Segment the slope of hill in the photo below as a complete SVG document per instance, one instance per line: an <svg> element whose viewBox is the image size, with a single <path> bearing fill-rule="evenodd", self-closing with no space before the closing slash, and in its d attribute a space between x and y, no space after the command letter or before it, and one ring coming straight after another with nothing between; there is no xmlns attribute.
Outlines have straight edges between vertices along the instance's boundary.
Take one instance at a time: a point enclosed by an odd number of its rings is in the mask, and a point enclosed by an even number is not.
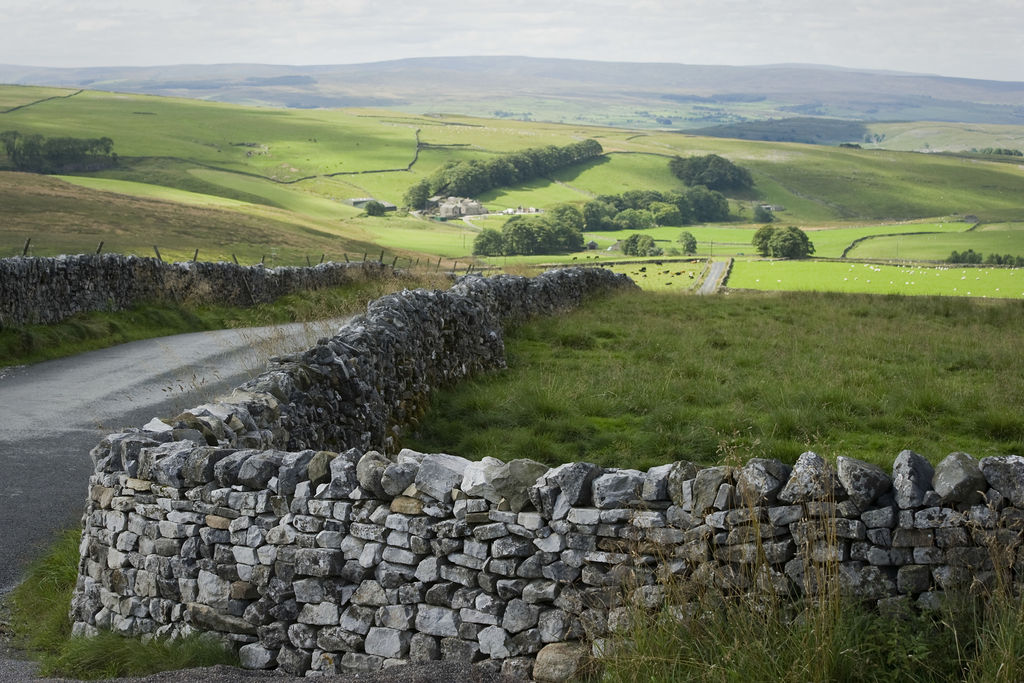
<svg viewBox="0 0 1024 683"><path fill-rule="evenodd" d="M667 168L673 155L719 154L752 170L755 190L733 198L734 225L750 227L755 203L780 205L779 221L814 228L971 214L985 221L1024 221L1024 170L1017 164L940 155L703 137L675 133L446 115L411 115L382 110L304 110L270 109L155 96L0 86L0 101L13 103L0 117L0 129L47 136L112 137L119 166L69 179L90 188L240 216L237 229L213 229L226 221L185 211L181 231L164 230L185 257L199 247L203 255L255 259L276 249L302 263L307 255L373 252L378 246L413 259L429 255L467 262L479 224L441 227L409 216L367 217L344 201L369 195L401 205L405 190L448 161L482 159L517 150L595 138L606 155L520 187L501 187L479 198L492 210L520 206L550 207L560 202L583 203L599 194L618 194L629 189L675 190L683 187ZM106 221L84 220L72 200L26 225L21 214L5 222L3 254L19 253L24 239L35 234L34 249L90 250L108 230L108 249L150 254L158 221L139 219L137 236L115 215ZM96 227L82 238L84 224ZM605 247L603 234L593 237Z"/></svg>
<svg viewBox="0 0 1024 683"><path fill-rule="evenodd" d="M915 74L855 70L809 65L777 65L746 67L604 62L516 57L455 57L411 59L352 65L297 66L244 64L54 69L0 65L0 83L50 85L189 97L238 103L305 108L324 107L381 106L415 112L454 111L471 115L642 127L691 127L797 116L821 116L863 120L935 120L1024 125L1024 83L988 81Z"/></svg>

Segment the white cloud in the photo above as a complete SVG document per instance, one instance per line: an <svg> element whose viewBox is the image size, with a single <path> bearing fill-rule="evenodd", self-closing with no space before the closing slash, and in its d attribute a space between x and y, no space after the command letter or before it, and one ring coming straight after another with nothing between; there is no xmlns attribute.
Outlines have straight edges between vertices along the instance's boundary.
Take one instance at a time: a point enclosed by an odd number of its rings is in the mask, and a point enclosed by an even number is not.
<svg viewBox="0 0 1024 683"><path fill-rule="evenodd" d="M7 33L0 47L0 63L48 65L52 66L237 62L350 63L420 56L495 54L554 56L590 59L708 64L820 63L854 67L933 72L963 76L1024 80L1015 34L1024 23L1024 7L1016 0L857 0L561 0L476 0L468 4L451 0L245 0L4 0L4 10L19 30Z"/></svg>

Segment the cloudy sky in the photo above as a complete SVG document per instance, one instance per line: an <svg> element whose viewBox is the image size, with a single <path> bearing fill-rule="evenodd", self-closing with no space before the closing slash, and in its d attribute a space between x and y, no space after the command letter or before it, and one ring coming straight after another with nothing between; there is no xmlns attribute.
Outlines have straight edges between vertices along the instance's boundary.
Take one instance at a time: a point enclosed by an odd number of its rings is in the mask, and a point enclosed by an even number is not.
<svg viewBox="0 0 1024 683"><path fill-rule="evenodd" d="M342 64L427 56L478 55L517 55L625 61L741 65L783 63L810 63L1024 82L1024 62L1020 50L1024 5L1020 0L630 0L215 0L0 0L0 24L6 28L0 46L0 63L59 67L244 62L287 64Z"/></svg>

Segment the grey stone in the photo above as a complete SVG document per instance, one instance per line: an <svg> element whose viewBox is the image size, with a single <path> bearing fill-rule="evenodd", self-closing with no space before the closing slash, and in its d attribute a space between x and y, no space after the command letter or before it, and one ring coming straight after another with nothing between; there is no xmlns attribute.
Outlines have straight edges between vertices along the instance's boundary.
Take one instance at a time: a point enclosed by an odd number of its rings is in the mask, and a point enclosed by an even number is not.
<svg viewBox="0 0 1024 683"><path fill-rule="evenodd" d="M979 463L980 469L989 485L1010 501L1012 505L1018 508L1024 508L1024 457L1016 455L985 457Z"/></svg>
<svg viewBox="0 0 1024 683"><path fill-rule="evenodd" d="M536 626L540 612L540 607L530 604L520 599L513 599L508 602L501 625L508 632L514 634Z"/></svg>
<svg viewBox="0 0 1024 683"><path fill-rule="evenodd" d="M692 503L692 493L693 479L697 476L698 468L694 463L683 460L672 463L667 482L667 493L673 504L680 507L689 507Z"/></svg>
<svg viewBox="0 0 1024 683"><path fill-rule="evenodd" d="M579 462L575 462L562 465L548 471L543 478L544 482L557 488L565 498L567 505L572 507L581 506L589 506L592 502L592 482L603 473L603 468L594 464Z"/></svg>
<svg viewBox="0 0 1024 683"><path fill-rule="evenodd" d="M450 495L452 490L461 484L466 468L472 463L464 458L446 454L431 454L425 456L420 464L415 481L416 488L439 501L451 501Z"/></svg>
<svg viewBox="0 0 1024 683"><path fill-rule="evenodd" d="M405 657L408 651L411 634L407 631L383 627L374 627L369 629L365 640L364 647L367 654L376 655L387 658L400 658Z"/></svg>
<svg viewBox="0 0 1024 683"><path fill-rule="evenodd" d="M371 450L365 453L358 461L356 467L356 476L360 486L371 493L379 499L389 498L382 485L382 477L385 470L392 462L379 452Z"/></svg>
<svg viewBox="0 0 1024 683"><path fill-rule="evenodd" d="M692 507L694 513L702 515L714 506L721 484L732 482L733 468L726 466L717 466L699 470L693 482Z"/></svg>
<svg viewBox="0 0 1024 683"><path fill-rule="evenodd" d="M960 504L973 505L982 502L984 492L989 487L985 477L982 473L978 462L968 454L961 452L955 452L950 454L936 466L932 482L934 490L940 495L943 504Z"/></svg>
<svg viewBox="0 0 1024 683"><path fill-rule="evenodd" d="M347 498L360 487L356 472L357 461L361 456L357 449L350 449L330 460L329 467L331 478L324 489L316 493L316 498L327 499L342 499Z"/></svg>
<svg viewBox="0 0 1024 683"><path fill-rule="evenodd" d="M755 458L748 461L744 467L739 470L736 476L736 492L739 497L739 504L747 506L774 505L780 491L788 480L792 468L777 460Z"/></svg>
<svg viewBox="0 0 1024 683"><path fill-rule="evenodd" d="M509 633L497 625L493 625L485 628L479 633L478 638L480 645L480 649L482 653L494 659L504 659L509 657L511 653L513 645Z"/></svg>
<svg viewBox="0 0 1024 683"><path fill-rule="evenodd" d="M913 451L904 450L895 459L893 467L893 485L895 502L902 510L923 506L925 494L932 489L932 482L934 475L934 469L928 461Z"/></svg>
<svg viewBox="0 0 1024 683"><path fill-rule="evenodd" d="M790 504L824 500L835 496L835 477L832 471L821 457L809 451L800 455L792 470L789 480L779 494L779 501Z"/></svg>
<svg viewBox="0 0 1024 683"><path fill-rule="evenodd" d="M866 511L877 498L891 488L892 480L882 469L874 465L840 455L837 459L836 471L839 481L846 491L849 498L857 507L861 511Z"/></svg>
<svg viewBox="0 0 1024 683"><path fill-rule="evenodd" d="M251 643L241 647L238 652L239 660L242 667L246 669L266 669L271 668L276 662L276 651L270 649L259 643Z"/></svg>
<svg viewBox="0 0 1024 683"><path fill-rule="evenodd" d="M419 461L408 459L400 462L389 464L382 473L380 483L386 495L393 498L402 494L408 487L414 483L419 469Z"/></svg>
<svg viewBox="0 0 1024 683"><path fill-rule="evenodd" d="M417 608L415 623L416 628L419 632L435 636L446 636L450 637L457 636L461 618L457 612L449 608L421 603Z"/></svg>
<svg viewBox="0 0 1024 683"><path fill-rule="evenodd" d="M641 491L646 477L644 473L636 470L617 470L606 472L594 480L592 486L592 495L595 506L599 508L613 508L626 506L638 502L641 498Z"/></svg>
<svg viewBox="0 0 1024 683"><path fill-rule="evenodd" d="M533 679L539 683L563 683L575 678L583 671L584 667L590 656L590 651L586 643L576 642L565 642L561 643L552 643L545 646L538 652L536 662L533 669Z"/></svg>
<svg viewBox="0 0 1024 683"><path fill-rule="evenodd" d="M670 464L652 467L646 473L641 493L641 498L647 502L661 501L669 499L669 477L676 464Z"/></svg>

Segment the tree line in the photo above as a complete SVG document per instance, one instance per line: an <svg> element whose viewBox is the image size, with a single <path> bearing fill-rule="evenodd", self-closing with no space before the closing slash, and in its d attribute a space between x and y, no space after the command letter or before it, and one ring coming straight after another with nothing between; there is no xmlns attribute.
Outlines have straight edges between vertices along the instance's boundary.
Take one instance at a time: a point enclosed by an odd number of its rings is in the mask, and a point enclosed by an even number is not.
<svg viewBox="0 0 1024 683"><path fill-rule="evenodd" d="M113 151L114 142L110 137L92 138L54 137L47 138L39 134L26 135L14 130L0 132L0 139L10 162L17 171L48 173L100 169L116 164L117 156Z"/></svg>
<svg viewBox="0 0 1024 683"><path fill-rule="evenodd" d="M554 207L544 214L518 215L510 217L500 229L484 228L474 240L473 253L477 255L497 256L566 253L582 250L584 243L582 231L584 224L583 216L577 208L568 204L562 204Z"/></svg>
<svg viewBox="0 0 1024 683"><path fill-rule="evenodd" d="M684 190L664 193L653 190L631 190L618 195L601 195L583 205L584 226L587 231L603 231L629 229L644 229L660 226L680 226L698 223L726 221L730 217L728 201L721 193L702 186L695 186Z"/></svg>
<svg viewBox="0 0 1024 683"><path fill-rule="evenodd" d="M589 139L560 147L552 145L539 148L532 148L486 160L450 161L408 189L405 195L405 205L415 209L423 209L431 196L441 195L467 197L472 197L497 187L513 185L548 175L557 170L600 156L604 152L597 140Z"/></svg>
<svg viewBox="0 0 1024 683"><path fill-rule="evenodd" d="M731 191L742 191L751 189L754 184L751 173L745 168L737 165L726 159L715 154L684 158L677 156L669 162L670 171L688 186L695 186L702 185L710 189L722 192Z"/></svg>
<svg viewBox="0 0 1024 683"><path fill-rule="evenodd" d="M986 258L981 252L975 252L972 248L963 252L953 251L945 261L954 264L976 264L997 265L1017 267L1024 267L1024 256L1016 256L1009 254L1002 255L995 253L990 253Z"/></svg>

